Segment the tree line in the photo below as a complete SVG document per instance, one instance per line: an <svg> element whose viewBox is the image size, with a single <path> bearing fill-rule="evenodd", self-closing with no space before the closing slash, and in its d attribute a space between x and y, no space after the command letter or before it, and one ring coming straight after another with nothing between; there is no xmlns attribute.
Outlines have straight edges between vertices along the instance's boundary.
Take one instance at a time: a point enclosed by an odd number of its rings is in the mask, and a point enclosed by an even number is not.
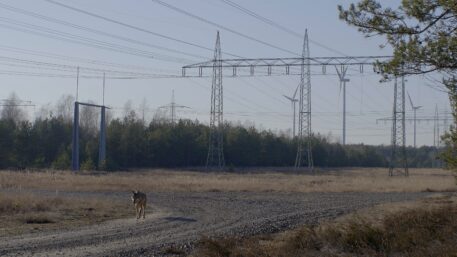
<svg viewBox="0 0 457 257"><path fill-rule="evenodd" d="M96 169L119 170L154 167L201 167L205 165L208 149L209 127L197 121L183 120L173 123L163 118L155 119L148 123L132 110L126 111L123 118L110 118L107 127L106 163L98 164L98 128L97 109L93 112L82 109L80 125L80 154L81 168L88 170ZM72 127L71 108L72 99L67 97L60 100L58 104L60 111L46 112L46 116L38 116L33 122L21 117L20 110L12 111L10 106L2 109L0 123L0 168L44 168L69 169L71 164ZM227 167L265 167L294 166L297 146L293 138L266 130L259 130L252 126L245 126L226 123L224 127L224 151ZM345 146L332 142L330 138L316 133L312 139L314 165L321 167L387 167L390 153L390 147L359 144ZM424 146L419 148L408 148L409 166L414 167L431 167L435 164L436 148Z"/></svg>

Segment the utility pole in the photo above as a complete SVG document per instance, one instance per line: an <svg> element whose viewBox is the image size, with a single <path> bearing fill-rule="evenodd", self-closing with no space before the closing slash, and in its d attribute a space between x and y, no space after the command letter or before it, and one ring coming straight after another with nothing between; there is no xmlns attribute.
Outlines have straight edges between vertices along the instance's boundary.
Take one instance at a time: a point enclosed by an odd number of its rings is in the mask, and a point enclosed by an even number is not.
<svg viewBox="0 0 457 257"><path fill-rule="evenodd" d="M284 95L283 96L290 101L291 101L293 112L293 137L294 139L296 135L295 131L296 125L296 104L298 101L298 99L296 99L296 95L299 87L299 85L298 85L294 93L291 97Z"/></svg>
<svg viewBox="0 0 457 257"><path fill-rule="evenodd" d="M413 123L414 129L414 148L416 148L416 111L421 108L423 107L421 106L414 106L414 105L410 96L408 92L408 96L411 107L413 111L413 115L414 119Z"/></svg>
<svg viewBox="0 0 457 257"><path fill-rule="evenodd" d="M106 104L105 103L105 73L103 73L103 83L102 98L102 105Z"/></svg>
<svg viewBox="0 0 457 257"><path fill-rule="evenodd" d="M98 165L99 169L106 169L106 116L105 95L105 73L103 73L103 91L102 102L101 111L100 128L99 149L99 156Z"/></svg>
<svg viewBox="0 0 457 257"><path fill-rule="evenodd" d="M339 67L335 66L340 82L340 93L342 87L343 91L343 127L342 134L343 132L342 139L342 144L345 145L346 143L346 83L350 81L346 76L346 74L348 67L349 66L341 65Z"/></svg>
<svg viewBox="0 0 457 257"><path fill-rule="evenodd" d="M76 84L76 94L75 101L78 101L79 87L79 76L80 70L78 65L77 69Z"/></svg>
<svg viewBox="0 0 457 257"><path fill-rule="evenodd" d="M74 107L73 125L72 132L72 171L74 172L79 171L80 167L79 158L79 102L75 100Z"/></svg>

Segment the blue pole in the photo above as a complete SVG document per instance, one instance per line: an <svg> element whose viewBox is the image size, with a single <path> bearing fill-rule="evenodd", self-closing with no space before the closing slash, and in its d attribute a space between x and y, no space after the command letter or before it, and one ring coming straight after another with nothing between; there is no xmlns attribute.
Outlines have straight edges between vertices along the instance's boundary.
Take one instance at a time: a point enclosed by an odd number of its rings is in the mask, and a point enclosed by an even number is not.
<svg viewBox="0 0 457 257"><path fill-rule="evenodd" d="M79 103L75 101L74 110L73 133L72 140L72 169L74 172L79 171Z"/></svg>
<svg viewBox="0 0 457 257"><path fill-rule="evenodd" d="M99 156L99 162L98 164L99 168L104 168L104 166L106 159L106 130L105 111L106 107L102 105L101 110L101 118L100 129Z"/></svg>

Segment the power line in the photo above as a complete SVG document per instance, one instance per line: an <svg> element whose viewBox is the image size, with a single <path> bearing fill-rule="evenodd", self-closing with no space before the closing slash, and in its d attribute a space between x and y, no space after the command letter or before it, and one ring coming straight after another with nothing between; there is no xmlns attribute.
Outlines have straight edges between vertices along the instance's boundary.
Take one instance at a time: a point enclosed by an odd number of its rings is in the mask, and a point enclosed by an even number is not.
<svg viewBox="0 0 457 257"><path fill-rule="evenodd" d="M92 68L88 67L75 66L53 63L45 62L30 60L0 56L0 61L4 60L5 61L11 62L24 63L30 65L32 66L30 67L47 67L60 68L60 71L67 71L74 72L74 70L78 67L82 70L84 70L88 72L103 73L123 74L127 75L142 76L154 76L159 74L143 73L141 73L128 71L124 71L104 69Z"/></svg>
<svg viewBox="0 0 457 257"><path fill-rule="evenodd" d="M253 83L246 81L248 80L242 79L246 85L248 85L255 89L264 95L276 101L281 103L282 104L287 104L282 99L273 95L269 93L263 89L259 87Z"/></svg>
<svg viewBox="0 0 457 257"><path fill-rule="evenodd" d="M208 22L213 25L218 26L231 32L246 37L245 35L238 32L225 27L202 18L175 7L165 3L161 1L155 1L158 3L174 10L191 16L200 20L208 23ZM99 15L98 15L79 9L50 0L45 0L51 3L59 5L76 11L82 12L89 15L116 23L124 26L129 24L122 23ZM249 39L259 42L275 48L277 49L279 48L270 44L256 39L249 36L247 36ZM280 48L279 49L290 53L295 54L287 50ZM128 27L138 29L137 27L129 25ZM145 32L145 30L140 28L141 31ZM206 48L207 50L211 50L212 52L212 49Z"/></svg>
<svg viewBox="0 0 457 257"><path fill-rule="evenodd" d="M303 35L285 27L270 19L260 15L232 1L228 0L219 0L226 4L231 6L265 23L283 31L292 35L302 40L303 36ZM318 46L332 52L345 56L347 56L347 55L337 50L324 45L316 41L310 39L309 41Z"/></svg>
<svg viewBox="0 0 457 257"><path fill-rule="evenodd" d="M85 11L85 10L68 5L52 0L43 0L49 3L68 9L96 18L109 22L125 27L138 31L156 36L177 42L213 52L213 49L193 43L165 35L132 25L119 21L103 16L91 12ZM231 56L240 58L240 56L225 52L223 53Z"/></svg>
<svg viewBox="0 0 457 257"><path fill-rule="evenodd" d="M262 112L265 110L269 110L272 114L272 116L276 116L279 119L287 120L286 119L282 114L278 113L273 109L264 106L252 101L252 100L232 91L228 88L225 88L226 93L231 94L229 95L225 94L224 97L225 97L234 103L240 104L248 108L249 109L254 110L253 107L245 103L248 103L255 106L257 112ZM206 89L210 89L202 84L197 82L194 80L188 80L193 83L205 88ZM243 102L239 101L243 99ZM276 113L278 114L273 114Z"/></svg>
<svg viewBox="0 0 457 257"><path fill-rule="evenodd" d="M182 63L187 63L193 61L188 59L174 57L167 55L160 54L143 50L116 44L94 39L76 35L69 33L56 30L23 22L17 21L12 19L0 17L0 21L2 21L13 25L0 24L0 26L5 28L33 34L48 38L51 38L59 40L88 46L100 49L108 50L123 53L142 57L159 59L164 61L168 61Z"/></svg>
<svg viewBox="0 0 457 257"><path fill-rule="evenodd" d="M150 47L155 48L166 51L185 55L197 58L206 59L206 57L200 56L177 50L140 41L125 37L86 27L74 24L69 22L46 16L33 12L14 7L4 4L0 3L0 7L11 11L25 15L57 24L89 32L99 35L101 35L117 39L136 44Z"/></svg>
<svg viewBox="0 0 457 257"><path fill-rule="evenodd" d="M299 55L299 54L283 48L258 39L248 35L241 33L237 31L216 23L208 20L200 16L191 13L159 0L151 0L163 6L190 17L201 21L232 33L250 40L270 47L287 53L295 55Z"/></svg>
<svg viewBox="0 0 457 257"><path fill-rule="evenodd" d="M47 52L37 51L26 49L8 46L0 45L0 48L9 52L13 52L22 54L33 55L47 58L60 60L73 62L78 63L84 63L94 65L108 66L111 67L128 69L139 70L145 70L149 71L153 70L160 71L165 71L153 68L133 65L122 64L103 61L99 60L82 58L77 57L73 57L62 55ZM170 72L169 70L166 72Z"/></svg>

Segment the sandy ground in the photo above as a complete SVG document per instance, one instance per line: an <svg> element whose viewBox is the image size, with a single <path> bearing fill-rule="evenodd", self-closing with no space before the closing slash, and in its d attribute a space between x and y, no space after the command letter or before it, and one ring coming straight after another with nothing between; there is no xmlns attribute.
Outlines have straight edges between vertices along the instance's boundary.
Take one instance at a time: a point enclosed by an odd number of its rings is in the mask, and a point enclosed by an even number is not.
<svg viewBox="0 0 457 257"><path fill-rule="evenodd" d="M198 239L204 236L220 236L233 235L246 236L287 230L303 224L315 224L324 219L331 219L356 210L384 203L414 200L431 194L429 193L399 192L368 193L362 192L321 193L315 192L308 193L252 192L149 192L148 196L149 204L145 220L136 221L132 214L132 218L105 222L93 226L81 227L76 229L34 233L11 237L0 238L0 256L169 256L170 249L187 254ZM130 195L124 192L59 192L64 195L83 197L99 197L107 199L129 201ZM41 194L53 194L49 191L32 191Z"/></svg>

